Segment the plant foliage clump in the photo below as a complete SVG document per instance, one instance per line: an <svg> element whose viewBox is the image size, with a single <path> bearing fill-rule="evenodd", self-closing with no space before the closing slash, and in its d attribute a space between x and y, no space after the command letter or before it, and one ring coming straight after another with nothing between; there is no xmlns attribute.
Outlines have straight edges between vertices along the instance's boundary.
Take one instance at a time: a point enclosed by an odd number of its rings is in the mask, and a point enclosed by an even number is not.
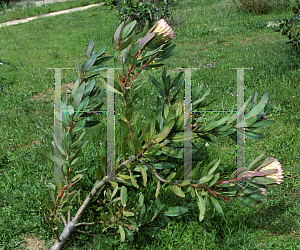
<svg viewBox="0 0 300 250"><path fill-rule="evenodd" d="M118 20L121 22L128 20L132 21L136 20L138 24L138 31L142 31L142 28L145 27L146 21L147 19L150 26L153 26L158 20L163 19L167 19L171 15L171 11L169 10L169 6L175 4L174 0L122 0L124 1L116 0L105 0L105 5L111 6L110 11L115 6L117 7L119 12L117 16Z"/></svg>
<svg viewBox="0 0 300 250"><path fill-rule="evenodd" d="M274 1L266 0L233 0L234 3L237 7L240 10L247 13L262 14L267 14L275 10L286 10L290 5L290 0L272 0Z"/></svg>

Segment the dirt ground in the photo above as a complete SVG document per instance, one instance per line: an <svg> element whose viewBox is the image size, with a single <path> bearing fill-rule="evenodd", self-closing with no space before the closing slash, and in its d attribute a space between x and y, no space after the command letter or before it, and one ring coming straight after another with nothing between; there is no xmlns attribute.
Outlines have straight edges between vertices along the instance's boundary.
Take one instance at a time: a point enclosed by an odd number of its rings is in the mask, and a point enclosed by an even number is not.
<svg viewBox="0 0 300 250"><path fill-rule="evenodd" d="M54 240L50 241L46 243L45 242L45 241L40 238L35 236L32 234L30 235L24 238L24 239L18 247L25 246L25 249L28 250L49 250L54 242ZM16 245L15 247L17 247Z"/></svg>

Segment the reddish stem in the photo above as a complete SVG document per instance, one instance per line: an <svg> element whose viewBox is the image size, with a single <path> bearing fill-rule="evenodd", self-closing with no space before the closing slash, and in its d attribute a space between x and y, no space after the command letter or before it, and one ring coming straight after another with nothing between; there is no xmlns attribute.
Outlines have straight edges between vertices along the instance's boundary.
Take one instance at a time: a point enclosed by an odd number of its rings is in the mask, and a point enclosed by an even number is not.
<svg viewBox="0 0 300 250"><path fill-rule="evenodd" d="M221 196L215 193L211 190L209 189L210 192L216 197Z"/></svg>
<svg viewBox="0 0 300 250"><path fill-rule="evenodd" d="M125 80L124 85L125 87L127 82L127 81L132 70L133 66L132 64L131 66Z"/></svg>
<svg viewBox="0 0 300 250"><path fill-rule="evenodd" d="M119 73L116 74L118 74L118 78L120 83L123 84L123 83L120 78Z"/></svg>
<svg viewBox="0 0 300 250"><path fill-rule="evenodd" d="M232 200L226 197L222 197L226 200L229 201L230 201Z"/></svg>
<svg viewBox="0 0 300 250"><path fill-rule="evenodd" d="M136 73L132 79L131 82L132 82L137 75L139 73Z"/></svg>
<svg viewBox="0 0 300 250"><path fill-rule="evenodd" d="M136 56L136 58L138 58L142 51L140 51Z"/></svg>
<svg viewBox="0 0 300 250"><path fill-rule="evenodd" d="M119 49L120 44L122 40L122 37L119 41L117 49Z"/></svg>
<svg viewBox="0 0 300 250"><path fill-rule="evenodd" d="M152 61L157 57L157 55L155 56L143 66L140 68L143 69L145 67Z"/></svg>

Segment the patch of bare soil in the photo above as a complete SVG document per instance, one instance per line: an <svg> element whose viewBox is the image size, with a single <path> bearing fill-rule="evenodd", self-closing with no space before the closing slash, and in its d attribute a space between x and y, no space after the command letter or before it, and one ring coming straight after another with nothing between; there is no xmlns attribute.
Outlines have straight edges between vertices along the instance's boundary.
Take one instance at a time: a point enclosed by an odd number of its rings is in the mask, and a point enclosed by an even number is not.
<svg viewBox="0 0 300 250"><path fill-rule="evenodd" d="M24 241L26 242L21 242L23 243L18 246L25 246L25 249L28 250L49 250L54 242L54 240L52 240L46 243L45 241L38 237L36 237L31 234L30 236L24 237Z"/></svg>
<svg viewBox="0 0 300 250"><path fill-rule="evenodd" d="M37 101L41 100L52 101L54 102L54 88L50 88L48 91L44 91L37 93L36 93L30 98L27 100L33 101ZM74 83L68 83L61 86L62 90L63 97L65 98L66 92L71 92L71 91L67 89L70 88L72 89L74 85Z"/></svg>

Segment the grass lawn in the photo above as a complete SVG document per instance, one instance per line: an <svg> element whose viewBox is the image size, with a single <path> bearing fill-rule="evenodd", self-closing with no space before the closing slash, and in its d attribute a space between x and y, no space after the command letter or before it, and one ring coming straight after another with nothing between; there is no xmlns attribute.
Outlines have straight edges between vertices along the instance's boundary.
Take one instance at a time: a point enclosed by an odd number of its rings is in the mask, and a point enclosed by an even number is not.
<svg viewBox="0 0 300 250"><path fill-rule="evenodd" d="M57 2L50 4L42 4L41 6L37 7L33 2L28 0L28 1L25 6L17 2L14 4L13 11L9 11L13 8L11 6L5 7L4 8L8 11L4 11L2 6L2 10L0 4L0 11L4 12L0 15L0 23L2 23L20 19L22 19L34 16L65 10L73 8L86 6L88 5L100 3L105 2L102 0L80 0L82 1L77 0L73 1L74 0L68 0L64 2Z"/></svg>
<svg viewBox="0 0 300 250"><path fill-rule="evenodd" d="M245 71L245 99L258 92L258 101L265 92L269 91L270 102L277 102L273 113L267 117L277 121L261 131L265 136L262 141L246 140L246 158L251 162L265 150L265 156L277 158L283 167L285 176L283 185L268 190L268 200L262 205L252 208L243 207L237 204L237 208L223 207L226 216L226 222L217 213L204 223L198 222L199 212L196 202L187 197L185 200L176 196L168 189L162 191L160 199L167 204L188 205L189 211L159 231L160 237L153 237L143 230L136 237L134 242L119 243L120 234L100 233L95 241L88 236L76 234L69 248L76 249L299 249L300 225L299 214L300 161L299 80L299 49L285 44L287 38L273 31L266 24L271 21L276 22L281 18L294 16L291 10L261 15L246 14L239 12L230 0L186 0L178 2L173 11L172 20L166 19L175 32L176 54L165 62L167 71L172 80L180 73L174 69L181 67L200 68L192 73L192 87L194 88L203 83L212 90L210 95L219 101L210 106L210 110L229 110L236 109L237 71L228 68L254 68ZM5 64L0 65L0 84L8 94L0 93L0 249L24 249L24 236L32 235L39 236L50 245L53 239L51 228L45 222L43 216L45 209L44 198L50 196L45 181L53 179L53 162L46 156L49 152L53 155L53 101L54 71L46 68L71 68L62 72L62 86L72 86L76 79L76 59L82 60L82 54L85 54L91 37L95 43L95 52L104 45L108 45L106 53L112 54L111 39L119 24L116 15L118 10L108 11L104 5L87 10L35 20L27 23L0 28L0 60L14 65L18 70ZM95 168L100 162L100 155L105 154L106 127L103 123L90 130L87 137L90 142L84 149L85 156L82 160L82 169L88 168L76 189L81 189L81 200L85 199L96 180ZM235 144L224 138L216 143L220 146L216 149L207 146L205 164L216 158L221 158L220 172L232 171L236 168ZM136 107L140 111L141 119L136 126L142 126L148 122L151 111L156 105L157 90L150 81L142 87L140 93L141 100ZM0 23L19 18L46 13L45 9L56 11L79 6L83 2L73 1L36 8L33 12L26 10L0 15ZM149 182L147 189L141 184L141 192L151 192L154 200L156 184ZM125 133L119 128L116 120L116 150L120 149L120 137ZM159 79L161 75L161 70L152 70L142 74L140 79L146 79L149 73ZM99 121L105 119L105 114L98 114ZM113 60L106 63L107 67L113 67ZM89 218L88 210L83 217L83 221ZM116 114L121 109L116 100ZM90 4L100 1L83 1ZM208 118L215 114L207 113ZM182 89L179 97L184 96ZM219 119L225 115L220 113ZM42 12L35 12L40 8Z"/></svg>

